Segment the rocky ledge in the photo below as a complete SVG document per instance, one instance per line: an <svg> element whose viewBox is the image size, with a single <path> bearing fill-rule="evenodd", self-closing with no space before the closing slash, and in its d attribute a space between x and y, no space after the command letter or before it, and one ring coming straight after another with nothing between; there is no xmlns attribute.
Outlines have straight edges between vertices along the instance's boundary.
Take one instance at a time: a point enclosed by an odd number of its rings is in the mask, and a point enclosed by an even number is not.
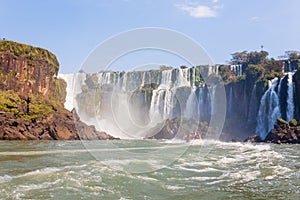
<svg viewBox="0 0 300 200"><path fill-rule="evenodd" d="M80 140L78 139L87 140L97 140L116 139L109 135L104 132L100 132L96 130L94 126L89 126L82 122L79 118L75 110L71 113L67 111L62 113L52 113L48 115L35 118L28 120L23 120L19 118L12 115L10 116L3 116L4 113L0 114L0 140Z"/></svg>
<svg viewBox="0 0 300 200"><path fill-rule="evenodd" d="M262 139L257 135L252 136L246 139L245 142L263 142L267 143L284 144L284 143L289 144L300 144L300 124L294 119L289 122L286 121L280 118L279 118L275 124L274 127L268 134L264 140Z"/></svg>
<svg viewBox="0 0 300 200"><path fill-rule="evenodd" d="M190 141L189 140L197 139L206 138L206 133L208 128L208 124L205 122L200 122L196 119L192 118L188 118L178 117L170 120L168 119L149 130L145 138L150 139L173 139L173 138Z"/></svg>

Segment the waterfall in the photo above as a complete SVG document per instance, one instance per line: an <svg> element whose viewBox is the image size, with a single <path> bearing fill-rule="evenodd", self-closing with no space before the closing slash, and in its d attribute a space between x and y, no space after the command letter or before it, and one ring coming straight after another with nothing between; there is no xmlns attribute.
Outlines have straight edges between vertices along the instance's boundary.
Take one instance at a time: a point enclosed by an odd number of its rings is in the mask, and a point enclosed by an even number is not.
<svg viewBox="0 0 300 200"><path fill-rule="evenodd" d="M237 76L242 76L243 72L243 70L242 65L231 65L230 67L231 71L235 72Z"/></svg>
<svg viewBox="0 0 300 200"><path fill-rule="evenodd" d="M123 73L122 82L122 88L121 86L122 91L126 91L127 81L127 74L125 73Z"/></svg>
<svg viewBox="0 0 300 200"><path fill-rule="evenodd" d="M159 121L163 119L167 119L171 117L171 115L173 107L173 92L174 94L172 87L172 70L163 70L162 73L161 79L159 87L155 90L153 90L149 114L151 121Z"/></svg>
<svg viewBox="0 0 300 200"><path fill-rule="evenodd" d="M140 86L140 88L143 88L145 84L145 80L146 72L143 72L142 78L142 82Z"/></svg>
<svg viewBox="0 0 300 200"><path fill-rule="evenodd" d="M269 85L268 89L264 94L262 98L261 98L259 111L257 119L257 123L256 132L257 134L258 132L263 140L272 128L273 129L275 123L277 119L281 117L279 99L277 91L276 93L276 88L278 85L278 79L277 77L270 81L269 80Z"/></svg>
<svg viewBox="0 0 300 200"><path fill-rule="evenodd" d="M198 107L198 101L196 95L196 89L198 88L194 87L193 87L189 96L187 100L186 107L184 112L184 116L190 118L194 117L195 118L199 118Z"/></svg>
<svg viewBox="0 0 300 200"><path fill-rule="evenodd" d="M158 71L115 72L109 71L102 71L87 77L86 73L70 74L61 74L58 76L67 82L67 93L65 107L69 110L76 108L82 121L90 125L94 125L99 130L105 131L117 137L124 138L143 137L144 130L148 130L164 120L176 117L182 114L184 116L198 118L200 113L206 117L203 119L209 119L214 100L214 88L210 89L206 87L196 87L196 68L177 69ZM82 93L82 87L85 83L86 78L90 78L93 82L96 75L99 86L109 85L109 87L101 87L101 95L97 96L85 96L88 95L94 95L94 88L89 88L93 91L90 93L86 91L90 85L86 87L85 92ZM157 88L153 90L146 84L151 83L160 84ZM97 112L93 113L93 103L97 104ZM99 103L88 100L95 97L98 99ZM76 99L78 94L82 94L78 100Z"/></svg>
<svg viewBox="0 0 300 200"><path fill-rule="evenodd" d="M66 92L67 93L66 98L64 105L65 108L70 111L74 108L78 108L78 106L76 100L76 96L82 92L82 85L86 84L85 83L86 75L85 73L78 73L76 74L58 74L58 78L60 78L64 80L67 83Z"/></svg>
<svg viewBox="0 0 300 200"><path fill-rule="evenodd" d="M216 101L215 95L216 89L216 87L218 86L213 86L209 88L210 100L210 105L211 115L217 114L216 113L215 109Z"/></svg>
<svg viewBox="0 0 300 200"><path fill-rule="evenodd" d="M289 72L287 76L288 76L288 80L287 84L288 88L287 105L287 111L286 116L287 114L287 119L286 119L288 122L294 118L294 86L292 78L293 80L293 73Z"/></svg>
<svg viewBox="0 0 300 200"><path fill-rule="evenodd" d="M176 78L177 82L176 80L176 87L190 86L190 82L188 80L188 68L183 68L185 69L180 69L178 70L178 74Z"/></svg>

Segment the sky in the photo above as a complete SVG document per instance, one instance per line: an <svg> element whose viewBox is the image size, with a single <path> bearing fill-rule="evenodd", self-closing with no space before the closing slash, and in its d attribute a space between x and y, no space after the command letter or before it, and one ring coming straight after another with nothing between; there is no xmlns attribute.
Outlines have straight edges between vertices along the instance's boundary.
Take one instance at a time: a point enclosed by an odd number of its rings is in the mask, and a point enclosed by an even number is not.
<svg viewBox="0 0 300 200"><path fill-rule="evenodd" d="M300 6L300 0L21 0L0 0L0 37L19 42L48 49L56 55L60 63L60 73L70 73L78 71L89 54L101 43L107 39L122 32L138 28L149 27L156 27L170 29L181 33L193 39L203 47L214 62L219 64L229 62L232 53L240 51L260 51L263 44L264 49L270 53L270 57L276 58L281 55L287 50L300 50L300 28L299 24L300 14L299 10ZM162 54L152 54L147 51L141 54L134 55L117 63L123 70L133 69L133 65L140 65L151 62L169 65L176 67L185 64L183 60Z"/></svg>

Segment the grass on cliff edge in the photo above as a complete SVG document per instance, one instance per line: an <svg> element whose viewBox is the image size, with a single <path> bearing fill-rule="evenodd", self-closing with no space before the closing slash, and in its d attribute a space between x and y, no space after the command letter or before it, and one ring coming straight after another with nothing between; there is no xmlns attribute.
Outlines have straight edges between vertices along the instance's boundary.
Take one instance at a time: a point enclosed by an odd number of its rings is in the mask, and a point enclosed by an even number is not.
<svg viewBox="0 0 300 200"><path fill-rule="evenodd" d="M0 40L0 52L10 52L14 54L14 59L17 59L19 56L24 55L32 62L29 62L29 64L34 62L32 61L43 60L47 62L47 63L57 71L58 71L59 67L59 65L56 56L48 50L41 48L19 43L13 41L5 40Z"/></svg>

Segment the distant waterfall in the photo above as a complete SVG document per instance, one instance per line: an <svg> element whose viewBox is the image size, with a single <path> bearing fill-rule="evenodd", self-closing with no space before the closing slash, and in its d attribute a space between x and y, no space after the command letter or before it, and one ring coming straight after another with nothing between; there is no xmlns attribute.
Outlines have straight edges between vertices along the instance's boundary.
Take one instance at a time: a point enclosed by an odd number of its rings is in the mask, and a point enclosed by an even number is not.
<svg viewBox="0 0 300 200"><path fill-rule="evenodd" d="M177 80L176 83L176 87L190 86L190 83L188 79L188 74L189 76L188 70L190 69L186 68L184 69L179 69L178 72L176 79Z"/></svg>
<svg viewBox="0 0 300 200"><path fill-rule="evenodd" d="M287 121L289 121L293 119L294 117L294 88L293 79L292 81L293 77L293 73L289 72L288 75L288 89L287 106Z"/></svg>
<svg viewBox="0 0 300 200"><path fill-rule="evenodd" d="M67 109L71 110L75 107L82 121L90 125L94 125L99 130L107 131L117 137L124 138L130 138L132 134L142 138L142 133L145 129L153 127L164 120L182 116L190 118L191 117L209 121L212 115L217 113L216 107L217 103L216 86L206 86L202 74L207 75L208 69L214 73L218 73L218 66L213 68L208 66L199 66L191 68L186 68L159 70L125 72L103 71L92 74L79 73L77 74L61 74L59 77L64 79L67 83L67 95L65 105ZM93 112L96 106L98 112ZM100 102L92 102L95 100Z"/></svg>
<svg viewBox="0 0 300 200"><path fill-rule="evenodd" d="M161 82L159 86L156 90L153 90L149 114L151 121L155 121L164 119L168 119L171 115L173 106L173 98L174 88L172 88L172 70L164 70L163 72L162 70Z"/></svg>
<svg viewBox="0 0 300 200"><path fill-rule="evenodd" d="M237 76L242 76L243 72L243 68L242 65L231 65L230 67L231 71L235 72Z"/></svg>
<svg viewBox="0 0 300 200"><path fill-rule="evenodd" d="M260 106L257 121L257 125L256 132L260 134L261 138L265 138L268 133L273 127L277 119L281 117L279 101L279 99L278 95L276 91L276 87L278 86L278 79L277 77L270 81L269 82L269 87L268 89L263 96L260 102Z"/></svg>
<svg viewBox="0 0 300 200"><path fill-rule="evenodd" d="M185 107L184 116L186 117L193 118L191 117L199 118L198 107L198 103L199 105L196 95L196 89L198 88L194 87L193 87L189 96L187 100L186 109Z"/></svg>
<svg viewBox="0 0 300 200"><path fill-rule="evenodd" d="M66 93L67 93L66 98L64 105L65 108L70 111L74 108L77 108L76 96L82 92L82 85L86 84L85 83L86 75L85 73L78 73L76 74L59 74L58 77L59 78L63 79L67 84Z"/></svg>

